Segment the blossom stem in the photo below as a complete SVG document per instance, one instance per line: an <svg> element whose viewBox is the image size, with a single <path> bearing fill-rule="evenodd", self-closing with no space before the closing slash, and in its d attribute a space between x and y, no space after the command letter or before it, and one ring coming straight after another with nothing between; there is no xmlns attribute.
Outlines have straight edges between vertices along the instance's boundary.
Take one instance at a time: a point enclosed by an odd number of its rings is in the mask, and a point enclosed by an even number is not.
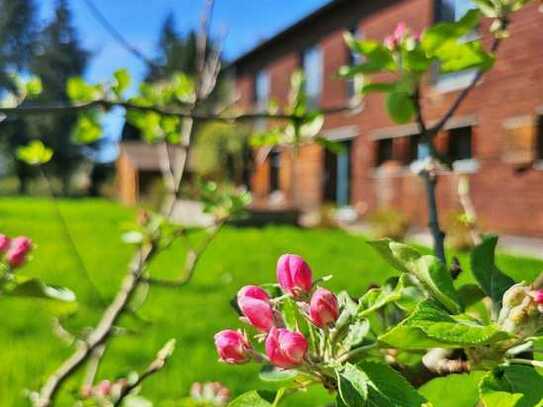
<svg viewBox="0 0 543 407"><path fill-rule="evenodd" d="M365 352L376 347L377 346L377 342L364 346L362 346L348 352L346 352L339 356L338 361L338 362L342 363L347 361L353 357Z"/></svg>

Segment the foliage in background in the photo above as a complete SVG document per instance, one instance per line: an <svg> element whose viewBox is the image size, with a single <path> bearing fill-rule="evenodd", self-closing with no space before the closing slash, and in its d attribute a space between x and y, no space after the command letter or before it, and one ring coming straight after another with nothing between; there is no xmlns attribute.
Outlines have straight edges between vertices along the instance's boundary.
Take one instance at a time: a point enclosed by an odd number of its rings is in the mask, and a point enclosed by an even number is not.
<svg viewBox="0 0 543 407"><path fill-rule="evenodd" d="M370 232L373 237L377 239L388 238L401 241L404 239L408 231L410 224L408 217L400 211L392 208L383 208L368 214L367 219L370 228Z"/></svg>
<svg viewBox="0 0 543 407"><path fill-rule="evenodd" d="M226 123L209 123L201 126L195 136L195 143L192 155L193 163L191 169L198 175L207 179L219 182L228 182L238 185L244 184L247 169L251 153L248 149L248 140L250 133L250 129L244 126Z"/></svg>

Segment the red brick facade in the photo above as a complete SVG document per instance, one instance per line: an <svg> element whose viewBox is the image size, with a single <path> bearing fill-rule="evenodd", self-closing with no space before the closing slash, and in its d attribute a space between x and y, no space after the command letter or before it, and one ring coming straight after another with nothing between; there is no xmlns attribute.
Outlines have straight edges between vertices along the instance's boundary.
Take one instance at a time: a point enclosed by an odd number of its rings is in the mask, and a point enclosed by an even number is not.
<svg viewBox="0 0 543 407"><path fill-rule="evenodd" d="M471 126L472 164L469 169L472 198L483 225L497 232L543 236L543 157L539 156L543 107L543 13L538 12L538 5L533 3L514 15L510 26L511 38L504 41L497 54L497 63L472 92L447 127ZM241 103L246 109L252 105L255 72L264 68L270 77L270 97L284 104L288 96L290 74L299 67L299 50L310 44L319 44L323 53L323 68L324 74L321 101L322 108L339 105L347 101L347 86L336 75L338 68L346 63L349 54L341 35L355 23L367 38L383 39L399 21L406 21L415 31L421 31L434 21L434 0L384 0L375 2L339 1L269 41L234 63L237 74L237 88L241 97ZM391 205L404 211L418 224L426 223L424 192L421 181L409 172L405 163L386 163L377 169L378 138L393 137L393 155L396 160L408 149L409 138L416 132L414 125L396 126L386 115L382 94L365 97L361 111L335 114L326 118L324 133L347 129L355 136L352 143L350 196L352 206L371 210L384 205ZM313 145L303 147L297 163L293 166L290 152L284 147L280 157L279 184L287 203L305 210L317 209L323 203L323 181L324 153L320 147ZM438 91L432 78L427 78L423 90L423 107L427 121L438 120L459 91ZM447 174L439 178L438 201L444 215L458 207L455 175ZM268 205L270 162L264 162L258 166L252 178L252 189L257 205ZM489 44L488 23L484 21L480 30L484 43ZM452 136L445 134L439 136L438 145L444 148Z"/></svg>

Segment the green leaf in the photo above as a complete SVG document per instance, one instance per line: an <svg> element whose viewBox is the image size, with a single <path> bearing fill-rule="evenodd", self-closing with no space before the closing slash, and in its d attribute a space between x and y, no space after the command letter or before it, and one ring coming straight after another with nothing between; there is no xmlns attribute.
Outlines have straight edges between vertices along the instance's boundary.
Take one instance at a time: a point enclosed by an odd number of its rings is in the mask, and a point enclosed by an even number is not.
<svg viewBox="0 0 543 407"><path fill-rule="evenodd" d="M436 378L428 382L419 388L419 393L427 399L433 406L446 407L475 407L479 401L479 383L485 374L485 372L477 371L469 374L454 374L443 377Z"/></svg>
<svg viewBox="0 0 543 407"><path fill-rule="evenodd" d="M53 154L53 150L45 146L42 141L38 140L32 140L28 145L24 146L18 148L16 154L18 159L24 162L29 165L41 165L47 163L52 158Z"/></svg>
<svg viewBox="0 0 543 407"><path fill-rule="evenodd" d="M496 8L496 4L491 0L471 0L472 3L477 6L483 15L490 18L494 18L498 16L498 12Z"/></svg>
<svg viewBox="0 0 543 407"><path fill-rule="evenodd" d="M472 272L479 285L483 290L493 301L497 306L501 305L503 295L508 288L515 284L515 281L510 277L506 275L498 269L495 263L495 251L498 240L496 236L489 235L484 237L482 242L474 248L471 254L471 266Z"/></svg>
<svg viewBox="0 0 543 407"><path fill-rule="evenodd" d="M281 313L283 317L286 327L290 330L297 330L298 328L299 313L298 308L294 300L290 298L286 298L281 304Z"/></svg>
<svg viewBox="0 0 543 407"><path fill-rule="evenodd" d="M422 255L416 250L407 245L393 241L389 239L367 242L372 246L393 266L402 272L406 272L416 277L429 294L447 308L451 313L457 313L461 311L460 301L454 286L452 278L445 265L436 257L429 255Z"/></svg>
<svg viewBox="0 0 543 407"><path fill-rule="evenodd" d="M18 277L18 279L11 284L8 284L5 288L3 294L10 296L29 297L49 299L66 302L72 302L76 299L75 295L72 291L62 287L52 286L45 285L41 280L34 278Z"/></svg>
<svg viewBox="0 0 543 407"><path fill-rule="evenodd" d="M69 98L74 102L90 102L94 100L100 99L103 94L103 90L101 85L91 85L86 83L83 78L79 77L73 77L69 79L68 78L66 91Z"/></svg>
<svg viewBox="0 0 543 407"><path fill-rule="evenodd" d="M335 154L339 154L343 153L347 150L346 149L344 145L338 142L335 142L324 137L315 137L314 141L318 144L320 145L327 150Z"/></svg>
<svg viewBox="0 0 543 407"><path fill-rule="evenodd" d="M102 129L98 114L94 111L90 111L79 115L78 119L72 131L72 140L76 143L83 144L87 144L92 143L100 139L102 135Z"/></svg>
<svg viewBox="0 0 543 407"><path fill-rule="evenodd" d="M368 397L368 390L369 380L366 374L359 368L349 363L347 363L342 371L338 375L338 397L345 406L354 407L367 405L366 404Z"/></svg>
<svg viewBox="0 0 543 407"><path fill-rule="evenodd" d="M389 366L381 363L369 362L363 362L356 366L347 363L345 368L339 375L338 405L342 406L357 407L363 406L388 407L422 407L427 401L409 384L405 378Z"/></svg>
<svg viewBox="0 0 543 407"><path fill-rule="evenodd" d="M245 393L238 397L228 404L228 407L272 407L272 405L268 400L267 402L267 397L263 399L264 393L254 390L249 392Z"/></svg>
<svg viewBox="0 0 543 407"><path fill-rule="evenodd" d="M270 365L264 365L259 373L259 377L262 381L269 382L281 382L290 381L297 377L299 373L294 369L290 369L286 370Z"/></svg>
<svg viewBox="0 0 543 407"><path fill-rule="evenodd" d="M352 51L365 56L365 62L354 66L342 67L339 71L339 75L347 77L352 77L359 74L380 72L384 70L388 71L392 71L396 70L396 64L390 50L381 43L373 40L357 40L352 37L353 36L348 34L344 36L347 44L350 47Z"/></svg>
<svg viewBox="0 0 543 407"><path fill-rule="evenodd" d="M454 41L448 41L441 46L435 53L436 58L440 61L440 71L443 73L457 72L469 69L477 69L483 71L490 69L493 65L495 61L494 56L486 52L479 41L464 42Z"/></svg>
<svg viewBox="0 0 543 407"><path fill-rule="evenodd" d="M364 320L355 321L349 325L348 331L346 336L342 343L343 347L347 350L351 350L362 343L370 331L370 325L369 321L364 319Z"/></svg>
<svg viewBox="0 0 543 407"><path fill-rule="evenodd" d="M123 93L127 90L130 85L131 81L131 77L129 71L126 69L120 69L115 71L113 75L114 75L115 82L112 87L113 92L119 97L121 97Z"/></svg>
<svg viewBox="0 0 543 407"><path fill-rule="evenodd" d="M542 406L543 394L543 376L539 375L535 369L529 366L511 365L512 366L499 367L485 376L480 385L480 394L485 407L529 407Z"/></svg>
<svg viewBox="0 0 543 407"><path fill-rule="evenodd" d="M474 9L467 12L463 18L456 22L444 22L433 25L423 33L421 40L422 49L430 56L434 56L437 51L443 46L448 43L459 40L462 37L474 31L479 24L480 18L480 12Z"/></svg>
<svg viewBox="0 0 543 407"><path fill-rule="evenodd" d="M392 119L397 123L406 123L411 120L415 113L415 106L410 93L402 91L395 90L388 93L386 100L386 104L388 112Z"/></svg>
<svg viewBox="0 0 543 407"><path fill-rule="evenodd" d="M312 112L305 115L303 122L300 127L299 132L300 136L304 138L311 138L316 136L321 130L323 126L324 122L324 115L319 112Z"/></svg>
<svg viewBox="0 0 543 407"><path fill-rule="evenodd" d="M36 96L42 93L43 87L41 79L38 77L31 77L25 84L26 92L28 96Z"/></svg>
<svg viewBox="0 0 543 407"><path fill-rule="evenodd" d="M484 325L478 323L468 316L463 314L451 316L432 300L427 300L419 305L414 313L383 335L379 337L379 341L393 347L410 350L425 349L433 347L453 348L467 346L478 346L492 344L509 338L509 335L494 324Z"/></svg>
<svg viewBox="0 0 543 407"><path fill-rule="evenodd" d="M388 83L383 82L381 83L371 83L365 84L362 88L362 93L365 94L372 92L389 92L393 91L396 87L397 86L396 82Z"/></svg>
<svg viewBox="0 0 543 407"><path fill-rule="evenodd" d="M421 46L417 46L411 50L403 49L402 54L403 65L404 69L414 72L422 73L428 70L432 63L432 59L428 57L424 51Z"/></svg>

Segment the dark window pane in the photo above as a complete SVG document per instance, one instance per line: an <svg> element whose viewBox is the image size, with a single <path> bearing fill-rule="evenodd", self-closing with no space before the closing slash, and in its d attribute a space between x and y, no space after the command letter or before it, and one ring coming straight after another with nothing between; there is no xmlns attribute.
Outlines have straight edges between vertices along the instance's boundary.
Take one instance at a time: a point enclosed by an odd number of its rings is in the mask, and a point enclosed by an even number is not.
<svg viewBox="0 0 543 407"><path fill-rule="evenodd" d="M393 159L393 138L382 139L377 141L377 154L376 165L379 166L388 161Z"/></svg>
<svg viewBox="0 0 543 407"><path fill-rule="evenodd" d="M538 116L537 131L537 152L536 150L537 157L535 157L539 160L543 160L543 115Z"/></svg>
<svg viewBox="0 0 543 407"><path fill-rule="evenodd" d="M459 128L453 129L449 131L449 139L448 158L453 161L468 159L472 158L472 127L463 127Z"/></svg>
<svg viewBox="0 0 543 407"><path fill-rule="evenodd" d="M271 151L269 158L270 169L269 174L269 180L270 192L276 191L280 189L279 175L280 161L280 153L277 151Z"/></svg>

